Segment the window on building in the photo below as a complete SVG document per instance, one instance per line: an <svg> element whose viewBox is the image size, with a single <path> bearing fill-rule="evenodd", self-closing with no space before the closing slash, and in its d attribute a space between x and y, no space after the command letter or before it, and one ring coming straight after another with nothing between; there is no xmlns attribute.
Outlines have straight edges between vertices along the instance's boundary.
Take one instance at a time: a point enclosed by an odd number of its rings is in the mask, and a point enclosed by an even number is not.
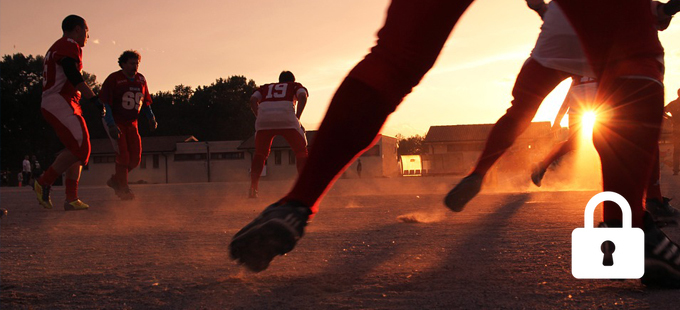
<svg viewBox="0 0 680 310"><path fill-rule="evenodd" d="M281 165L282 159L281 160L281 155L282 155L280 150L276 150L275 152L274 150L275 164L276 165Z"/></svg>
<svg viewBox="0 0 680 310"><path fill-rule="evenodd" d="M289 165L295 165L296 163L296 159L295 152L293 150L289 150L288 152L289 160Z"/></svg>
<svg viewBox="0 0 680 310"><path fill-rule="evenodd" d="M211 153L211 159L214 160L241 160L245 158L245 153L243 152L214 152L216 153Z"/></svg>
<svg viewBox="0 0 680 310"><path fill-rule="evenodd" d="M159 156L158 154L154 154L153 157L153 167L154 169L158 169L159 167Z"/></svg>
<svg viewBox="0 0 680 310"><path fill-rule="evenodd" d="M140 166L139 164L140 169L146 169L146 163L147 157L146 155L142 155L141 157Z"/></svg>
<svg viewBox="0 0 680 310"><path fill-rule="evenodd" d="M174 157L174 161L203 161L207 159L207 155L204 153L197 153L193 154L175 154Z"/></svg>

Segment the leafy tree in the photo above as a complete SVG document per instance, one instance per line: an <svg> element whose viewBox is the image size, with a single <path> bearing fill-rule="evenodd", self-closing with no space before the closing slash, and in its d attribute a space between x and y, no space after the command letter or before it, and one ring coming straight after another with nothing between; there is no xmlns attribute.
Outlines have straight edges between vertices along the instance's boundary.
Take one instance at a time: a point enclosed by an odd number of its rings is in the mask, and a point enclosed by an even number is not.
<svg viewBox="0 0 680 310"><path fill-rule="evenodd" d="M0 62L0 111L2 127L1 135L2 139L0 155L2 170L21 170L20 164L23 159L24 155L36 155L41 162L53 157L49 152L54 150L54 146L49 143L55 135L50 131L50 127L44 120L40 111L40 107L42 88L41 74L44 65L42 56L23 55L19 53L12 55L5 55Z"/></svg>
<svg viewBox="0 0 680 310"><path fill-rule="evenodd" d="M250 97L256 88L255 82L247 79L243 76L233 76L226 79L220 78L210 85L197 88L190 100L192 111L189 115L191 122L188 126L194 129L197 139L210 141L219 140L244 140L254 134L255 117L251 111L248 103Z"/></svg>
<svg viewBox="0 0 680 310"><path fill-rule="evenodd" d="M423 143L424 137L419 135L412 136L407 138L400 134L396 135L398 146L398 155L416 155L423 154Z"/></svg>

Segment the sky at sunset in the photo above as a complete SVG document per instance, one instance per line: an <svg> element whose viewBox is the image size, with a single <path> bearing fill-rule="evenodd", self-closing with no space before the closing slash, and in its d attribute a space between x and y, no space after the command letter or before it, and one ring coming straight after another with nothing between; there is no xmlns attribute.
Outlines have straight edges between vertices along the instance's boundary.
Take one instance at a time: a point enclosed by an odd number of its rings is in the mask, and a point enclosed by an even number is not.
<svg viewBox="0 0 680 310"><path fill-rule="evenodd" d="M317 129L335 90L349 70L364 56L375 42L377 31L383 23L389 0L288 0L238 1L224 0L74 1L0 0L0 54L44 55L51 44L61 36L60 22L69 14L78 14L86 19L90 29L90 40L84 50L84 70L97 76L99 82L118 69L117 58L123 50L136 49L143 55L140 70L146 77L152 93L172 90L175 85L184 84L194 88L214 82L217 78L241 75L254 80L258 85L276 81L281 70L291 70L300 82L309 89L310 97L302 121L307 129ZM540 29L541 19L526 7L525 0L477 0L459 22L434 67L391 117L383 130L384 134L423 135L431 125L494 123L509 106L514 80L523 62L529 55ZM659 35L666 50L666 102L674 100L680 84L680 25L677 21ZM563 84L546 100L534 121L551 121L569 85Z"/></svg>

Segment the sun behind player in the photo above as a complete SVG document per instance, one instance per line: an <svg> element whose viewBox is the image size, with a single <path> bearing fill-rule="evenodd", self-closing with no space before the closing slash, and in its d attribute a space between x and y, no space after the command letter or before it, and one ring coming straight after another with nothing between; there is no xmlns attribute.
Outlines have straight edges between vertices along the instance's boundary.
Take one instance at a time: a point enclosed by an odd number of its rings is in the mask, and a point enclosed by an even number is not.
<svg viewBox="0 0 680 310"><path fill-rule="evenodd" d="M145 77L137 71L142 57L137 51L129 50L122 53L118 60L121 70L111 73L104 82L100 94L100 98L111 110L116 124L121 131L120 138L111 140L117 152L115 170L115 174L107 181L107 185L114 189L117 196L124 200L133 200L135 196L130 189L128 183L128 172L138 166L141 160L142 146L139 134L137 121L140 111L144 113L149 121L150 130L156 130L157 123L150 106L152 102Z"/></svg>

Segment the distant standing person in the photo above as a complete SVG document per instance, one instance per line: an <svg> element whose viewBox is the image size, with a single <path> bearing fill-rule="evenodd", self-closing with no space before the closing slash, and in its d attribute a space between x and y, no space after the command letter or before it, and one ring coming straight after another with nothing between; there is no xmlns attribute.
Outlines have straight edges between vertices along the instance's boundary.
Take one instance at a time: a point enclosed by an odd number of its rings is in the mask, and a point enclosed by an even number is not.
<svg viewBox="0 0 680 310"><path fill-rule="evenodd" d="M107 181L107 185L114 189L116 195L123 200L131 200L136 197L129 188L128 179L128 173L140 164L142 149L141 139L138 130L137 120L140 112L144 113L149 122L149 126L152 131L157 128L157 123L150 106L152 102L145 77L137 71L142 57L137 51L129 50L122 53L118 59L118 64L122 70L111 73L103 83L100 96L105 105L111 109L115 122L121 133L119 139L112 141L114 148L117 152L115 168L115 174Z"/></svg>
<svg viewBox="0 0 680 310"><path fill-rule="evenodd" d="M673 146L673 175L678 175L679 171L680 173L680 89L678 89L678 94L679 98L672 101L665 107L665 112L670 113L673 126L672 136Z"/></svg>
<svg viewBox="0 0 680 310"><path fill-rule="evenodd" d="M25 155L24 159L22 163L22 181L24 186L29 184L28 183L31 178L31 164L29 160L29 155Z"/></svg>
<svg viewBox="0 0 680 310"><path fill-rule="evenodd" d="M357 162L357 173L359 177L360 178L361 178L362 168L362 164L361 159L358 159Z"/></svg>
<svg viewBox="0 0 680 310"><path fill-rule="evenodd" d="M86 45L89 29L84 19L76 15L69 15L63 20L62 25L63 36L51 46L44 57L43 88L41 106L41 112L46 121L54 128L59 139L67 149L61 151L52 164L34 184L34 190L40 205L48 209L54 208L50 198L51 185L64 173L66 178L65 185L66 199L64 203L64 210L84 210L90 207L79 199L77 189L83 165L87 165L91 150L89 133L81 111L80 100L83 96L104 115L106 111L98 98L84 80L81 71L83 67L82 56L82 48ZM110 132L118 132L112 118L108 118L107 125Z"/></svg>
<svg viewBox="0 0 680 310"><path fill-rule="evenodd" d="M256 198L258 195L259 179L270 151L273 138L278 135L283 136L289 144L295 153L297 169L299 173L307 159L307 143L304 129L299 120L307 103L308 91L302 84L295 82L295 77L291 71L282 71L279 76L279 82L263 85L254 92L250 99L251 108L256 117L255 152L251 167L251 185L249 191L249 198Z"/></svg>

